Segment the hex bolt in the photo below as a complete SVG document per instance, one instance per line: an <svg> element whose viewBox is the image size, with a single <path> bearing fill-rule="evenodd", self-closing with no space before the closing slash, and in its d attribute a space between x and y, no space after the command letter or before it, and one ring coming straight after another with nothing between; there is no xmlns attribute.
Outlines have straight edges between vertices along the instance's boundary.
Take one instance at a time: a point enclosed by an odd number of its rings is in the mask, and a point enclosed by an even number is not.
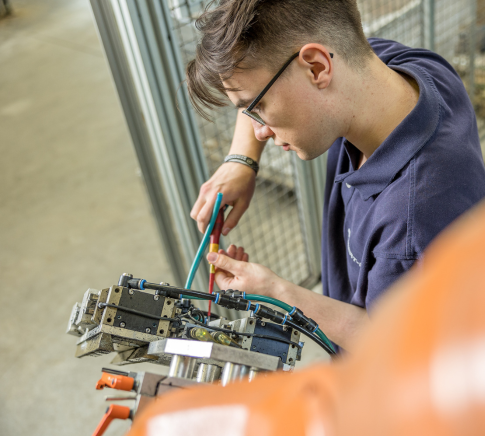
<svg viewBox="0 0 485 436"><path fill-rule="evenodd" d="M120 325L121 328L123 328L127 325L126 324L125 322L121 322Z"/></svg>
<svg viewBox="0 0 485 436"><path fill-rule="evenodd" d="M132 295L134 294L134 290L133 289L129 289L129 294Z"/></svg>
<svg viewBox="0 0 485 436"><path fill-rule="evenodd" d="M159 300L160 296L158 295L154 295L154 300L157 301Z"/></svg>
<svg viewBox="0 0 485 436"><path fill-rule="evenodd" d="M146 328L145 332L146 330L146 333L151 333L151 329L150 328Z"/></svg>

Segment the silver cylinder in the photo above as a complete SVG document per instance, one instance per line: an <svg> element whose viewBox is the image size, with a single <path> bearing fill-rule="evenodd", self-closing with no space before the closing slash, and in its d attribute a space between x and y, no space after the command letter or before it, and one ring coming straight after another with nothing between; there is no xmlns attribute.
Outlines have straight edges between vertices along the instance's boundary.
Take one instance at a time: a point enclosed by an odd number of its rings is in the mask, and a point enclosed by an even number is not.
<svg viewBox="0 0 485 436"><path fill-rule="evenodd" d="M197 373L197 379L196 377L197 382L207 383L211 383L220 378L221 372L221 368L216 365L201 363L199 366Z"/></svg>
<svg viewBox="0 0 485 436"><path fill-rule="evenodd" d="M226 362L222 372L221 384L225 387L228 383L236 381L241 380L246 377L249 373L250 366L234 364L230 362Z"/></svg>
<svg viewBox="0 0 485 436"><path fill-rule="evenodd" d="M191 379L193 375L195 367L196 362L196 358L185 356L173 355L170 366L169 371L169 377L175 377Z"/></svg>
<svg viewBox="0 0 485 436"><path fill-rule="evenodd" d="M259 370L257 368L251 367L249 373L249 382L253 381L259 372Z"/></svg>

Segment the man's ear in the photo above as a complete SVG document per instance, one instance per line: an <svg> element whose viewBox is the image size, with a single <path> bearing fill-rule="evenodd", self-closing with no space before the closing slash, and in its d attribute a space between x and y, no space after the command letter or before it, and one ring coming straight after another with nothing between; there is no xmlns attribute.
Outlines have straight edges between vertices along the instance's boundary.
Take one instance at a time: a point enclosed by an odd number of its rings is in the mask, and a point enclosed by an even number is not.
<svg viewBox="0 0 485 436"><path fill-rule="evenodd" d="M311 81L320 89L324 89L328 87L333 77L333 62L330 53L323 45L315 43L311 43L301 47L299 58L299 63L307 69Z"/></svg>

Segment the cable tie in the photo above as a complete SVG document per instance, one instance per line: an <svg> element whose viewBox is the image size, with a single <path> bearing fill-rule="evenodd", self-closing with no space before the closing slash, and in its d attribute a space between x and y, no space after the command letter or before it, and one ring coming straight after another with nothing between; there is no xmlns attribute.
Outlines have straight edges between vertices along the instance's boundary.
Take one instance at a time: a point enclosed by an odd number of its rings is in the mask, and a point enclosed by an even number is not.
<svg viewBox="0 0 485 436"><path fill-rule="evenodd" d="M146 284L146 280L144 279L142 279L139 284L139 289L141 290L145 290L144 285L145 282Z"/></svg>
<svg viewBox="0 0 485 436"><path fill-rule="evenodd" d="M291 316L296 310L297 309L296 306L293 306L292 310L287 314Z"/></svg>
<svg viewBox="0 0 485 436"><path fill-rule="evenodd" d="M245 298L246 300L246 292L243 292L242 296L244 300Z"/></svg>
<svg viewBox="0 0 485 436"><path fill-rule="evenodd" d="M319 325L316 326L316 327L312 332L313 335L319 328Z"/></svg>
<svg viewBox="0 0 485 436"><path fill-rule="evenodd" d="M216 298L214 301L215 304L218 304L220 297L220 293L217 293Z"/></svg>
<svg viewBox="0 0 485 436"><path fill-rule="evenodd" d="M256 307L253 311L256 315L258 311L260 307L260 306L257 302Z"/></svg>
<svg viewBox="0 0 485 436"><path fill-rule="evenodd" d="M287 313L284 317L283 322L282 320L282 325L284 325L286 323L288 314Z"/></svg>
<svg viewBox="0 0 485 436"><path fill-rule="evenodd" d="M246 309L247 312L249 310L251 305L251 301L248 300L248 305Z"/></svg>

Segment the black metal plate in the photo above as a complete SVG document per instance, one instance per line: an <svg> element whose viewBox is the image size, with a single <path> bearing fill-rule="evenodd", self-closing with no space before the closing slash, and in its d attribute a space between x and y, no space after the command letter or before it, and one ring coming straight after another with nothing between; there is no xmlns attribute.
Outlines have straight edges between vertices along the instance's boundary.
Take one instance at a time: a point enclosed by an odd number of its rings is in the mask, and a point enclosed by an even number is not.
<svg viewBox="0 0 485 436"><path fill-rule="evenodd" d="M258 352L278 357L285 363L287 360L287 355L290 345L285 343L269 339L254 337L252 343L250 351ZM283 332L283 326L267 322L266 322L264 326L261 325L261 320L257 319L254 333L277 337L286 340L291 340L291 328Z"/></svg>
<svg viewBox="0 0 485 436"><path fill-rule="evenodd" d="M165 301L164 296L159 296L159 300L155 300L153 295L135 290L133 290L133 294L129 294L128 289L124 288L118 306L132 309L160 317L162 312ZM157 334L157 328L160 320L158 320L139 315L129 313L117 309L114 321L113 326L120 327L120 323L123 322L126 324L124 328L130 330L154 335ZM150 332L145 331L150 327Z"/></svg>

